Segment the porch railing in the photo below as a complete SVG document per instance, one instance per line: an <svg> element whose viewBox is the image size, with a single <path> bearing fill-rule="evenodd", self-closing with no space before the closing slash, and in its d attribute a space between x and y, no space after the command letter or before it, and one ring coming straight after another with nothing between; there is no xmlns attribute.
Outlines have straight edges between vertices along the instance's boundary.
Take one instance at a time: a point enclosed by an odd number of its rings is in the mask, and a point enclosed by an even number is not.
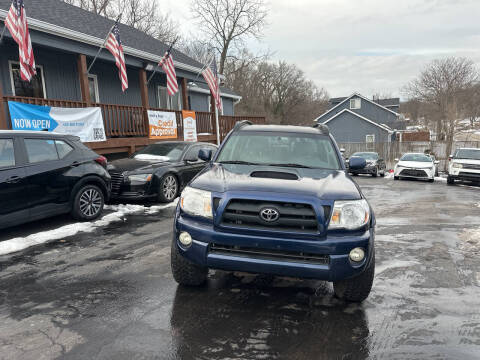
<svg viewBox="0 0 480 360"><path fill-rule="evenodd" d="M101 107L107 140L124 139L124 143L129 138L137 138L134 143L141 146L139 142L141 138L146 139L141 141L143 143L148 140L148 122L145 108L137 106L97 103L88 105L86 102L78 101L49 99L11 96L1 96L0 107L0 116L2 111L6 119L10 118L7 105L8 101L14 101L37 105L44 105L54 107L59 107L80 108L90 106ZM201 141L214 141L216 138L216 129L214 112L202 112L196 111L197 128L197 132ZM219 119L221 140L222 141L238 120L249 120L254 123L261 124L265 123L265 117L239 116L220 116ZM156 108L148 108L152 110L171 112L175 112L177 123L177 129L180 139L183 134L183 119L181 111ZM11 127L9 119L6 123L7 128Z"/></svg>

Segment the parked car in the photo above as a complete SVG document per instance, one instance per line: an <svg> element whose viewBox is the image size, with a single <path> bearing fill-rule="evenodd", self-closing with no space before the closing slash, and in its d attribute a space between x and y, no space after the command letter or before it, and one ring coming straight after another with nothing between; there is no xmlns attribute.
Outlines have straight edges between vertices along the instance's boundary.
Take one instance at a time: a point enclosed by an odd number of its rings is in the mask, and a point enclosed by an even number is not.
<svg viewBox="0 0 480 360"><path fill-rule="evenodd" d="M380 176L384 177L386 170L386 165L384 159L381 158L378 153L374 152L356 152L350 157L357 157L362 158L366 160L366 166L362 169L353 170L349 170L350 173L355 176L359 174L369 174L375 177Z"/></svg>
<svg viewBox="0 0 480 360"><path fill-rule="evenodd" d="M434 182L435 175L436 171L436 166L438 163L438 161L434 161L430 156L423 153L406 153L400 159L395 159L396 163L394 170L394 179L397 180L403 178L408 178L425 179L430 182Z"/></svg>
<svg viewBox="0 0 480 360"><path fill-rule="evenodd" d="M149 145L129 158L114 161L108 164L108 170L112 178L112 198L127 200L155 200L161 202L172 202L187 183L199 172L205 167L206 163L198 157L199 151L205 149L215 152L218 147L209 143L197 143L177 141L161 142Z"/></svg>
<svg viewBox="0 0 480 360"><path fill-rule="evenodd" d="M372 210L360 189L347 173L339 149L325 124L314 128L293 126L253 125L247 122L240 122L232 130L216 154L211 151L200 151L200 158L211 162L182 192L175 217L171 256L171 265L174 278L178 283L192 286L204 284L209 268L319 279L333 282L336 296L349 301L362 301L369 295L373 282L375 263L374 236L375 218ZM359 158L351 158L350 169L364 168L365 160Z"/></svg>
<svg viewBox="0 0 480 360"><path fill-rule="evenodd" d="M454 184L455 180L470 181L480 183L480 149L474 148L459 148L449 159L449 171L447 181L448 184Z"/></svg>
<svg viewBox="0 0 480 360"><path fill-rule="evenodd" d="M70 212L75 219L87 221L97 218L102 212L105 200L109 198L110 192L110 176L106 170L107 161L104 157L97 154L81 143L79 137L68 135L63 135L46 132L14 131L0 131L0 228L11 226L30 221Z"/></svg>

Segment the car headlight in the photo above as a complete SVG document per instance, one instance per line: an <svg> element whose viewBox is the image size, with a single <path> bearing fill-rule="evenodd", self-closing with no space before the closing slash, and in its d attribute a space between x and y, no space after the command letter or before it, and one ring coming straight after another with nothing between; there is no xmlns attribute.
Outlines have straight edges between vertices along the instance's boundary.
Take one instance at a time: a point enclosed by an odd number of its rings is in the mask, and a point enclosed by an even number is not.
<svg viewBox="0 0 480 360"><path fill-rule="evenodd" d="M366 225L370 219L370 211L368 203L364 198L360 200L344 201L335 201L334 207L329 224L329 229L345 229L352 230L360 228Z"/></svg>
<svg viewBox="0 0 480 360"><path fill-rule="evenodd" d="M152 177L152 174L133 174L128 176L128 181L129 179L130 183L141 183L139 184L145 183L151 181Z"/></svg>
<svg viewBox="0 0 480 360"><path fill-rule="evenodd" d="M209 218L213 218L212 205L211 192L206 191L193 188L187 186L183 191L180 198L180 205L182 210L187 213L191 215L204 217Z"/></svg>
<svg viewBox="0 0 480 360"><path fill-rule="evenodd" d="M463 168L463 165L460 163L455 163L455 161L452 165L453 168Z"/></svg>

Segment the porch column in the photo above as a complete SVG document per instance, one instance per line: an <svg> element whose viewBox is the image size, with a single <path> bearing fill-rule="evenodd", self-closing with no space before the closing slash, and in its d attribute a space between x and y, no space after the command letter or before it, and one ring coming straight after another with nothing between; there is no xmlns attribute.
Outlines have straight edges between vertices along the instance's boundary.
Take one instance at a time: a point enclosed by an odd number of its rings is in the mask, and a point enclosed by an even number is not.
<svg viewBox="0 0 480 360"><path fill-rule="evenodd" d="M149 108L149 98L148 93L147 76L146 72L144 68L139 69L139 82L141 98L142 105L143 109L143 113L145 128L145 136L149 137L149 128L148 115L147 111ZM134 148L132 152L136 151Z"/></svg>
<svg viewBox="0 0 480 360"><path fill-rule="evenodd" d="M188 86L186 78L182 78L181 84L182 96L182 108L185 110L191 110L189 109L188 98L188 93L187 86Z"/></svg>
<svg viewBox="0 0 480 360"><path fill-rule="evenodd" d="M82 101L86 103L89 107L91 104L90 91L88 77L86 56L83 54L78 54L77 65L80 84Z"/></svg>
<svg viewBox="0 0 480 360"><path fill-rule="evenodd" d="M6 104L3 97L3 91L1 81L0 82L0 130L5 130L9 129L7 119L7 115L5 107Z"/></svg>

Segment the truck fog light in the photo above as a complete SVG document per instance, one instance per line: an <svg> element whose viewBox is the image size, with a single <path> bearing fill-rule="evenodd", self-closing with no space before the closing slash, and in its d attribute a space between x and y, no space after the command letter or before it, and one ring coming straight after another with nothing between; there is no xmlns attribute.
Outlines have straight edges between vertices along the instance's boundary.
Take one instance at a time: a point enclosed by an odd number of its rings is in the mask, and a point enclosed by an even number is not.
<svg viewBox="0 0 480 360"><path fill-rule="evenodd" d="M351 251L349 255L350 259L355 262L360 262L364 259L365 255L365 253L363 249L361 248L356 248L352 250Z"/></svg>
<svg viewBox="0 0 480 360"><path fill-rule="evenodd" d="M192 238L188 232L182 232L181 234L180 232L179 239L180 243L185 246L190 246L192 242Z"/></svg>

